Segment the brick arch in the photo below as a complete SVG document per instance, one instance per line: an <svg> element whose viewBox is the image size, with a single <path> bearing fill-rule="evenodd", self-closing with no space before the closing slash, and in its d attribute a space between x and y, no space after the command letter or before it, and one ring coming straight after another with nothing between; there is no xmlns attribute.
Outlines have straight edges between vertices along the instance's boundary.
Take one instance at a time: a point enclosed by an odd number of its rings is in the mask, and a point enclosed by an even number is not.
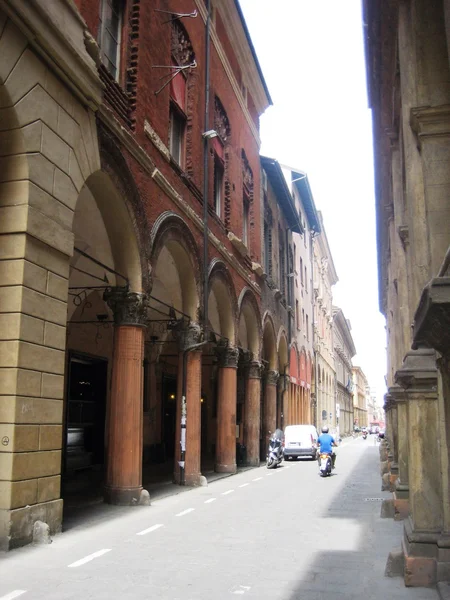
<svg viewBox="0 0 450 600"><path fill-rule="evenodd" d="M242 344L244 349L251 351L255 360L260 359L260 354L262 338L262 334L261 317L258 303L254 294L248 287L244 287L241 292L238 299L239 319L239 325L238 336L241 335L243 322L247 333L247 338L245 342L238 338L238 341Z"/></svg>
<svg viewBox="0 0 450 600"><path fill-rule="evenodd" d="M217 291L216 296L218 303L221 319L221 323L223 331L220 332L228 338L232 344L236 344L236 338L238 309L238 305L233 281L230 273L224 262L218 259L212 259L208 270L209 286L210 293Z"/></svg>
<svg viewBox="0 0 450 600"><path fill-rule="evenodd" d="M199 300L201 296L200 270L202 262L195 240L185 221L178 215L170 211L166 211L158 217L153 226L150 238L150 257L152 268L152 277L154 282L157 275L159 259L166 250L171 254L176 270L180 285L180 300L178 308L190 316L193 321L198 321L201 315L199 314L200 308Z"/></svg>
<svg viewBox="0 0 450 600"><path fill-rule="evenodd" d="M268 362L268 368L271 370L279 370L279 365L277 349L277 341L275 333L275 329L273 319L270 313L266 313L263 323L263 336L262 353Z"/></svg>

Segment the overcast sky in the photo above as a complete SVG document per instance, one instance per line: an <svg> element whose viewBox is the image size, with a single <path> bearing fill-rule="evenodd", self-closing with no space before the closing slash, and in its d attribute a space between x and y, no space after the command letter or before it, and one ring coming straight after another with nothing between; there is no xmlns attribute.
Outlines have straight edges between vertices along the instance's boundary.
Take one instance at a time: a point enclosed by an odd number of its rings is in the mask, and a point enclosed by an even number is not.
<svg viewBox="0 0 450 600"><path fill-rule="evenodd" d="M385 321L378 308L378 299L371 113L368 107L365 72L361 0L239 0L274 104L267 110L261 121L262 154L275 158L280 162L307 172L316 206L323 214L325 227L339 281L333 289L334 304L342 308L352 327L352 334L357 352L352 363L362 368L381 405L385 391L386 355Z"/></svg>

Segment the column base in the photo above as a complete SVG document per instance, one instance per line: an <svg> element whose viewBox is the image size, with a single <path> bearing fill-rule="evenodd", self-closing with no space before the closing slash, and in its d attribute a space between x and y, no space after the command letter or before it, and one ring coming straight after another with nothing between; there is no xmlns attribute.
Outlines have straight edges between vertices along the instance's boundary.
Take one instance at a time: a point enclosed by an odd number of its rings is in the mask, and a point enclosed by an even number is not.
<svg viewBox="0 0 450 600"><path fill-rule="evenodd" d="M109 504L123 506L131 506L140 504L141 493L143 489L142 486L134 487L126 487L104 486L104 502Z"/></svg>
<svg viewBox="0 0 450 600"><path fill-rule="evenodd" d="M49 526L49 534L53 535L61 532L63 513L63 499L58 499L52 501L31 505L21 508L9 510L0 510L0 551L8 551L32 543L33 539L33 529L35 521L41 521L45 523Z"/></svg>
<svg viewBox="0 0 450 600"><path fill-rule="evenodd" d="M260 459L259 455L258 457L250 458L248 458L246 462L246 466L253 467L259 467L261 462Z"/></svg>
<svg viewBox="0 0 450 600"><path fill-rule="evenodd" d="M214 469L216 473L228 473L233 474L237 472L237 467L235 463L233 464L224 464L216 463Z"/></svg>
<svg viewBox="0 0 450 600"><path fill-rule="evenodd" d="M404 576L405 586L410 587L428 587L436 584L437 576L438 542L441 536L439 532L421 532L414 531L411 519L409 519L405 522L404 529L404 534L402 542L402 548L404 556L405 566Z"/></svg>

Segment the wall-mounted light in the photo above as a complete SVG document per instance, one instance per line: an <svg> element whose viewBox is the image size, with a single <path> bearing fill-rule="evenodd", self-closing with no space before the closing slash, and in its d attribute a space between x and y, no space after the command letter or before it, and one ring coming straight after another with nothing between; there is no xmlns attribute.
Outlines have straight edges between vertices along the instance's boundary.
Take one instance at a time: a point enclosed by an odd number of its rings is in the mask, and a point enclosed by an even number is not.
<svg viewBox="0 0 450 600"><path fill-rule="evenodd" d="M174 400L176 396L174 395L176 394L170 394L170 399L173 400Z"/></svg>
<svg viewBox="0 0 450 600"><path fill-rule="evenodd" d="M202 137L205 139L212 139L216 137L218 137L218 132L214 130L208 130L202 134Z"/></svg>

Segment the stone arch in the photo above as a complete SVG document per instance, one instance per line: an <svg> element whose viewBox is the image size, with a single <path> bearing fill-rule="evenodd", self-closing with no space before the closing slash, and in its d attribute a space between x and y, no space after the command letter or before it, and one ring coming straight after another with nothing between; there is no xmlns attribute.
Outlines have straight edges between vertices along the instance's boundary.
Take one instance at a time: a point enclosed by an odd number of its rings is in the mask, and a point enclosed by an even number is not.
<svg viewBox="0 0 450 600"><path fill-rule="evenodd" d="M234 286L230 273L225 264L221 261L217 259L213 259L210 264L208 272L209 282L208 314L210 323L213 330L228 339L233 346L236 342L236 327L238 307Z"/></svg>
<svg viewBox="0 0 450 600"><path fill-rule="evenodd" d="M279 370L279 364L277 350L277 344L273 320L270 314L266 314L263 324L263 334L262 357L268 364L268 368L271 370Z"/></svg>
<svg viewBox="0 0 450 600"><path fill-rule="evenodd" d="M186 314L194 321L199 320L199 301L201 289L199 281L201 261L197 246L189 227L181 217L170 211L166 211L160 215L154 224L151 234L151 256L153 287L152 295L170 304L176 309Z"/></svg>
<svg viewBox="0 0 450 600"><path fill-rule="evenodd" d="M262 336L260 312L257 301L252 291L246 286L241 292L238 300L239 316L238 339L238 345L245 350L249 350L257 360L260 356L260 341Z"/></svg>

